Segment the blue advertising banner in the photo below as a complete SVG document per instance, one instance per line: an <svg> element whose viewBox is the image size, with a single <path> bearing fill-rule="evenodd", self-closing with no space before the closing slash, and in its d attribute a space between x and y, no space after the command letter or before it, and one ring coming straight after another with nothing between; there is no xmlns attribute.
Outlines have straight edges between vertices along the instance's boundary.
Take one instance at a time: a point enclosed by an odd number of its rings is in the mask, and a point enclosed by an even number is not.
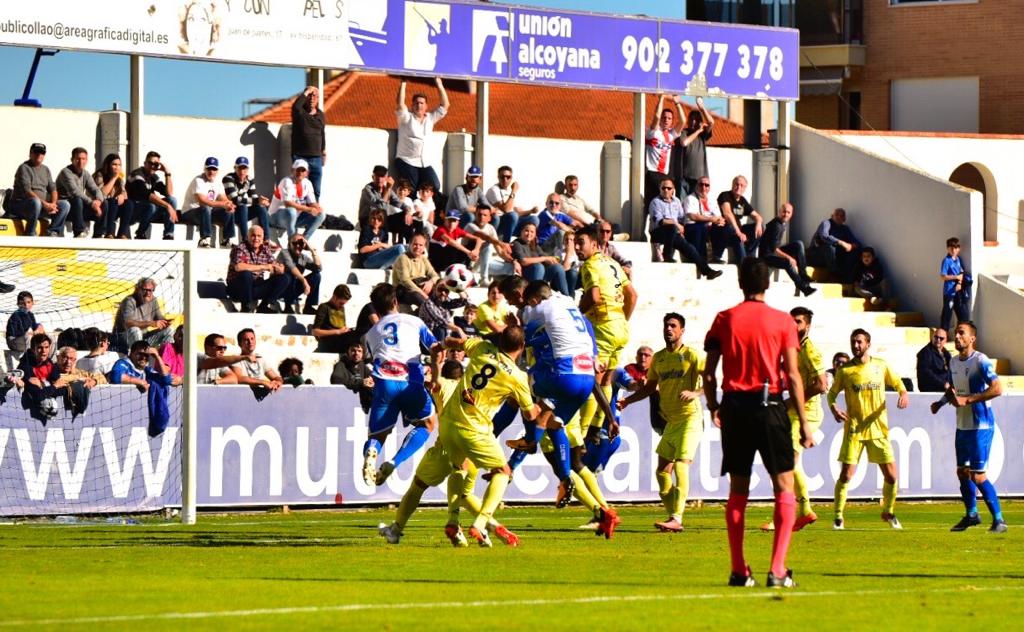
<svg viewBox="0 0 1024 632"><path fill-rule="evenodd" d="M397 502L408 488L422 453L401 466L381 488L366 485L361 478L362 447L367 435L366 420L355 395L342 387L289 387L258 401L248 387L199 387L198 462L198 503L200 507L323 504L381 504ZM149 511L181 504L180 428L174 424L158 437L148 438L146 398L131 387L96 388L88 413L74 421L63 411L45 426L28 416L15 396L0 406L0 516ZM960 497L955 471L953 410L947 407L933 417L927 409L934 395L912 394L909 409L896 410L895 395L889 398L890 434L899 470L899 497ZM627 408L622 422L622 446L599 477L610 501L658 502L655 474L657 436L649 426L646 402ZM1024 412L1023 396L1003 396L992 402L998 423L987 472L1002 496L1024 496L1024 428L1017 422ZM839 469L837 461L843 427L828 418L816 438L819 445L802 454L811 496L818 499L830 498ZM707 422L691 473L691 499L726 497L729 483L720 474L720 432ZM558 483L542 455L530 455L512 480L505 500L525 502L551 502ZM883 481L877 467L861 461L850 487L850 498L879 498ZM755 465L751 497L765 499L772 497L770 482L761 467ZM407 429L399 427L385 443L382 460L393 456ZM442 490L432 489L425 496L426 502L445 502ZM180 390L172 391L172 407L180 406ZM502 439L522 432L517 421Z"/></svg>
<svg viewBox="0 0 1024 632"><path fill-rule="evenodd" d="M799 97L799 34L796 30L555 11L532 8L413 0L357 0L348 4L352 66L389 72L624 90L655 91L793 101Z"/></svg>

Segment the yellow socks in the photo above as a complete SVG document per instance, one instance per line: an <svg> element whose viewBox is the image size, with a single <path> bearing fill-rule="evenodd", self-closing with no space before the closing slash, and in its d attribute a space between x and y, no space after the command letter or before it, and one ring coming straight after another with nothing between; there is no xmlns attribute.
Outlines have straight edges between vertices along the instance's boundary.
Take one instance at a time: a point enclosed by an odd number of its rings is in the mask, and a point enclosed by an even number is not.
<svg viewBox="0 0 1024 632"><path fill-rule="evenodd" d="M885 482L883 485L883 513L894 514L894 509L896 498L896 482L891 483Z"/></svg>
<svg viewBox="0 0 1024 632"><path fill-rule="evenodd" d="M484 495L481 508L474 521L473 526L482 532L486 527L501 501L510 481L510 477L506 474L502 472L496 472L492 477Z"/></svg>
<svg viewBox="0 0 1024 632"><path fill-rule="evenodd" d="M811 506L807 486L806 476L799 461L793 470L794 480L794 495L798 503L797 516L805 516L811 513Z"/></svg>
<svg viewBox="0 0 1024 632"><path fill-rule="evenodd" d="M676 461L673 466L673 470L676 478L676 492L674 502L674 507L670 511L671 515L681 521L688 495L689 481L689 464L681 461Z"/></svg>
<svg viewBox="0 0 1024 632"><path fill-rule="evenodd" d="M595 474L586 467L584 467L577 473L579 478L583 481L587 489L597 503L602 507L608 507L607 503L604 498Z"/></svg>
<svg viewBox="0 0 1024 632"><path fill-rule="evenodd" d="M395 523L399 528L400 531L403 530L408 520L417 509L423 494L426 490L414 481L403 496L396 512Z"/></svg>
<svg viewBox="0 0 1024 632"><path fill-rule="evenodd" d="M843 515L847 499L848 483L838 480L835 485L834 492L834 512L836 518L843 518Z"/></svg>

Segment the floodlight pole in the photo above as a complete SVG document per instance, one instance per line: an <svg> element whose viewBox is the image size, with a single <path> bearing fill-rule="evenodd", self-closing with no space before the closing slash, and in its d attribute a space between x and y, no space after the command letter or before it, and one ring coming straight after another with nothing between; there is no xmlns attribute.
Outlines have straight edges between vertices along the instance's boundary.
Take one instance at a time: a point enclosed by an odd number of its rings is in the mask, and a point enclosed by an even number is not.
<svg viewBox="0 0 1024 632"><path fill-rule="evenodd" d="M143 56L133 54L130 58L130 105L127 164L125 166L125 172L129 172L142 164L142 123L144 112L144 73Z"/></svg>
<svg viewBox="0 0 1024 632"><path fill-rule="evenodd" d="M485 170L486 147L489 134L489 82L483 81L477 82L476 103L476 133L474 137L474 157L473 164L480 167L482 171Z"/></svg>
<svg viewBox="0 0 1024 632"><path fill-rule="evenodd" d="M635 240L642 240L644 228L643 198L644 186L645 154L646 124L646 95L642 93L633 93L633 130L631 146L630 173L630 230L631 238Z"/></svg>

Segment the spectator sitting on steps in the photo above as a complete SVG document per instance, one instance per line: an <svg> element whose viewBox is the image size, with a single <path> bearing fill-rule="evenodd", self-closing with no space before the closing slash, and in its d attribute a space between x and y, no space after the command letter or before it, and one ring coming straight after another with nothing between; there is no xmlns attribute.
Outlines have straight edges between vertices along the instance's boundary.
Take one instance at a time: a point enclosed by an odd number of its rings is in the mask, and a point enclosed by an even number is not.
<svg viewBox="0 0 1024 632"><path fill-rule="evenodd" d="M290 278L285 273L285 266L277 261L277 255L280 248L275 244L265 241L263 230L260 226L252 226L249 231L247 240L231 248L230 261L227 276L227 288L230 299L241 302L241 311L250 313L257 311L257 301L262 300L258 308L262 313L280 313L278 302L288 288Z"/></svg>
<svg viewBox="0 0 1024 632"><path fill-rule="evenodd" d="M9 212L13 216L26 220L26 235L36 236L38 220L43 217L50 221L48 236L63 236L65 220L70 210L67 200L59 200L56 184L48 167L43 164L46 154L46 146L41 143L33 143L30 147L30 158L21 164L16 171Z"/></svg>
<svg viewBox="0 0 1024 632"><path fill-rule="evenodd" d="M164 343L171 341L173 332L170 328L171 322L164 317L155 296L156 282L153 278L143 277L137 281L133 294L122 300L116 313L113 325L113 332L116 348L126 349L136 342L142 340L149 345L158 347Z"/></svg>
<svg viewBox="0 0 1024 632"><path fill-rule="evenodd" d="M71 163L59 172L56 183L59 198L69 203L69 211L72 221L74 237L79 238L89 237L86 231L88 221L94 221L93 238L103 237L106 220L104 216L104 194L85 168L88 162L88 151L80 146L72 150Z"/></svg>

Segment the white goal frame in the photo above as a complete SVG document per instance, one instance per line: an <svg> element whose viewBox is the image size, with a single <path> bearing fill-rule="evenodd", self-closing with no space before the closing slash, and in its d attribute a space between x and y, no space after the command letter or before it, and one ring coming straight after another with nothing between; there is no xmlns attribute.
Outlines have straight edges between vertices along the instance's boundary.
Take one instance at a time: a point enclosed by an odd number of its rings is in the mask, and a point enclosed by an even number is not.
<svg viewBox="0 0 1024 632"><path fill-rule="evenodd" d="M190 241L177 241L123 240L55 238L18 236L20 237L0 237L0 247L9 248L60 249L124 252L181 252L183 256L183 321L184 328L183 353L188 367L196 356L193 328L198 298L197 280L193 275L196 245ZM180 519L182 524L193 525L197 519L196 501L197 497L197 402L195 369L185 371L182 384L183 391L181 448L182 504ZM12 279L1 279L7 283Z"/></svg>

